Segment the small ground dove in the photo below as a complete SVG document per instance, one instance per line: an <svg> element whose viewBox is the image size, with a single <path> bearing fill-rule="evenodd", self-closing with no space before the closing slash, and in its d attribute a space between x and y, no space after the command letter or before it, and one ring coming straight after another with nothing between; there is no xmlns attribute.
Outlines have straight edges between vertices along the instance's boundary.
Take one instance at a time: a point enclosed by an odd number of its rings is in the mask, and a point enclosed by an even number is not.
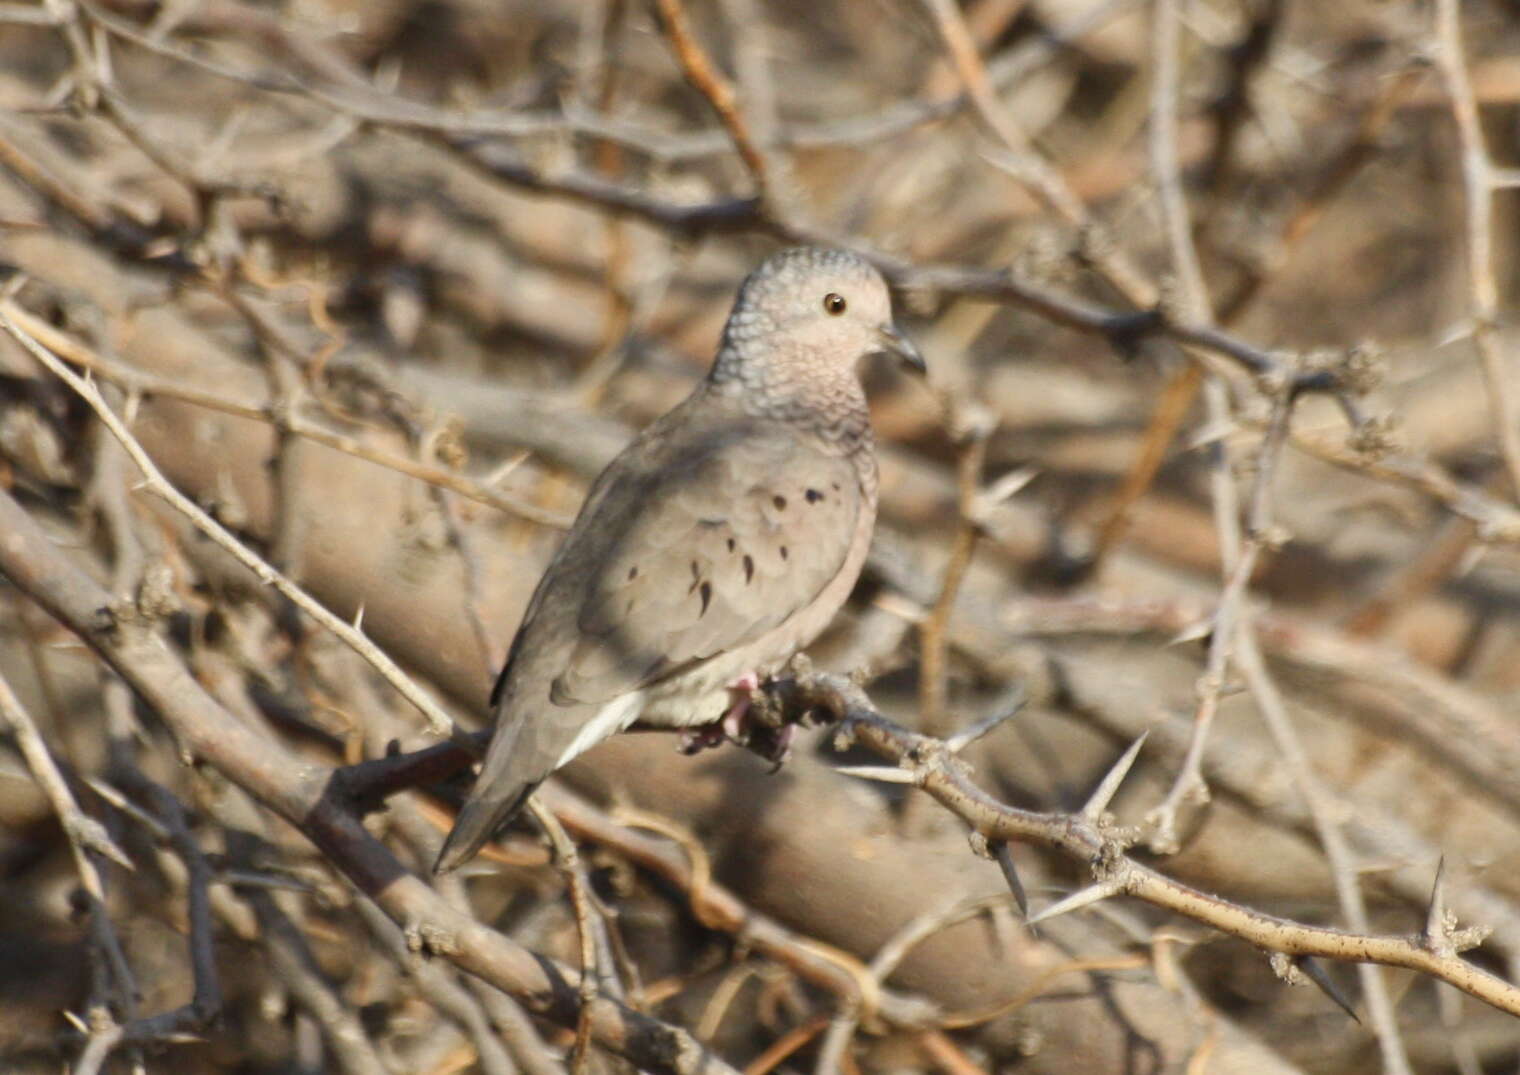
<svg viewBox="0 0 1520 1075"><path fill-rule="evenodd" d="M647 726L691 729L687 742L700 747L735 732L752 688L821 632L848 597L868 552L877 506L877 463L858 363L866 355L891 352L921 371L924 360L893 324L888 287L878 272L858 256L839 250L796 248L769 257L742 285L709 375L686 400L645 429L600 475L532 597L491 698L497 722L479 777L439 857L436 870L451 870L471 858L549 774L598 742L640 721Z"/></svg>

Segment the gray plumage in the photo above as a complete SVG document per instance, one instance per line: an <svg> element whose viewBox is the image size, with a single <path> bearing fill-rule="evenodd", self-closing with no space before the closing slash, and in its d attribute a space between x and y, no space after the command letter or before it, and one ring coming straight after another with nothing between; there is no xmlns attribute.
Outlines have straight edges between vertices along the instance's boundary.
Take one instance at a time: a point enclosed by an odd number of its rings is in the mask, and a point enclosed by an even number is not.
<svg viewBox="0 0 1520 1075"><path fill-rule="evenodd" d="M743 283L712 369L686 400L645 429L601 474L534 592L491 698L497 724L479 776L435 867L449 870L470 859L549 774L589 747L635 722L682 729L720 721L733 701L727 686L748 673L763 679L823 630L850 594L868 551L877 505L877 466L865 397L855 367L866 354L892 351L922 369L922 360L893 326L888 288L874 267L848 252L801 247L771 256Z"/></svg>

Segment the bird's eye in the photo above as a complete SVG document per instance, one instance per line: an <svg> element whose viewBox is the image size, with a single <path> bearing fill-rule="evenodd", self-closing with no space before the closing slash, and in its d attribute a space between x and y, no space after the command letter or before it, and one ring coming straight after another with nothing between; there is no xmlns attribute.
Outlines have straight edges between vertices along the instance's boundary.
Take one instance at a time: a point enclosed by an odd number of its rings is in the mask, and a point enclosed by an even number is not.
<svg viewBox="0 0 1520 1075"><path fill-rule="evenodd" d="M837 293L829 293L824 297L823 302L824 309L831 315L837 316L842 315L845 311L847 306L846 299L841 295Z"/></svg>

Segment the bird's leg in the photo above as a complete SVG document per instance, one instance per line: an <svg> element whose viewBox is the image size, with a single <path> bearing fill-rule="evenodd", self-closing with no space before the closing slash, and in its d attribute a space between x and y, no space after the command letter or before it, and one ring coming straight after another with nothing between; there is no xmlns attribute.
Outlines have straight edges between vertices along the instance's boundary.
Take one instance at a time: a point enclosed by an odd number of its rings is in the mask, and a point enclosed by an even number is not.
<svg viewBox="0 0 1520 1075"><path fill-rule="evenodd" d="M727 688L732 697L731 705L718 720L683 731L678 749L681 753L691 755L712 747L721 746L727 739L743 744L750 736L746 719L750 706L750 692L758 687L759 681L755 673L749 672L735 679Z"/></svg>
<svg viewBox="0 0 1520 1075"><path fill-rule="evenodd" d="M759 687L758 676L752 671L745 673L733 681L727 688L733 699L729 709L722 720L722 728L727 737L742 744L748 737L746 720L751 704L750 693Z"/></svg>

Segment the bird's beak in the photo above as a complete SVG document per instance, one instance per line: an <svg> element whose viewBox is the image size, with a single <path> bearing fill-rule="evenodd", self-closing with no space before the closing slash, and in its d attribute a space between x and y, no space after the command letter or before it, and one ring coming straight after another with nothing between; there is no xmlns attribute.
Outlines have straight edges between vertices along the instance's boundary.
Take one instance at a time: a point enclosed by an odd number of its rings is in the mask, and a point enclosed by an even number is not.
<svg viewBox="0 0 1520 1075"><path fill-rule="evenodd" d="M883 351L896 356L906 366L920 374L927 374L927 366L924 358L917 348L895 324L888 323L878 329L878 335Z"/></svg>

